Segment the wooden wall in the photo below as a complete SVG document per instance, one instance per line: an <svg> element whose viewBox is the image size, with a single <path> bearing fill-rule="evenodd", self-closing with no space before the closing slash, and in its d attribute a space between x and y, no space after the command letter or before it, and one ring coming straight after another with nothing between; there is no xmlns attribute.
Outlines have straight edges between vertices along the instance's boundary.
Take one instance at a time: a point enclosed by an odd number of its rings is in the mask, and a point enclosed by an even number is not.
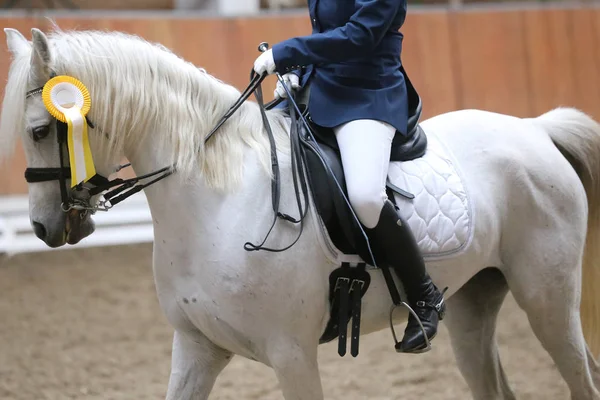
<svg viewBox="0 0 600 400"><path fill-rule="evenodd" d="M423 98L425 117L462 108L478 108L522 116L534 116L560 105L576 106L600 120L600 9L590 8L542 9L492 11L488 10L417 12L410 14L403 30L405 37L403 60L408 73ZM93 18L54 18L62 29L102 29L126 31L163 44L188 60L207 69L209 73L242 89L246 86L252 64L257 55L257 45L262 41L275 43L291 36L311 33L308 16L300 14L237 19L189 19L162 17L97 19ZM1 167L0 194L26 193L27 188L23 178L25 164L20 148L11 162ZM0 18L0 26L17 28L28 36L31 26L45 30L50 26L45 19L23 18ZM4 57L0 57L0 88L2 92L9 64L5 41L1 42ZM264 89L269 100L276 81L270 78Z"/></svg>

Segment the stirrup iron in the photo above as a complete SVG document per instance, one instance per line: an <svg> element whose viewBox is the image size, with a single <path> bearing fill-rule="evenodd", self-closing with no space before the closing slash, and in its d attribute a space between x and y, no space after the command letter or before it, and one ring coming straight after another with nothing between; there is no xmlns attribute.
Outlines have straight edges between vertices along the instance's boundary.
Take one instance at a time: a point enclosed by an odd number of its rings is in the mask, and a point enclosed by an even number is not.
<svg viewBox="0 0 600 400"><path fill-rule="evenodd" d="M411 307L405 302L401 301L399 305L393 304L391 307L389 315L390 328L392 332L393 338L396 346L400 343L397 338L393 324L393 311L398 307L402 306L406 307L418 323L423 333L425 341L425 348L413 351L406 354L419 354L427 352L431 350L432 348L428 337L420 319ZM397 352L401 352L397 350Z"/></svg>

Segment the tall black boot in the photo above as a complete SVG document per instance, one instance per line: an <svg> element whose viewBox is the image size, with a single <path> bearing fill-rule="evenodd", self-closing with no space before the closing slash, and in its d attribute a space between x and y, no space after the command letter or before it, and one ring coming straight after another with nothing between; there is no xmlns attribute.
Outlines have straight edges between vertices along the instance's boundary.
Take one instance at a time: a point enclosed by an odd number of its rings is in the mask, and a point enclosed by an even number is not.
<svg viewBox="0 0 600 400"><path fill-rule="evenodd" d="M438 322L444 318L445 306L443 295L433 283L425 269L425 264L418 246L411 229L399 214L397 209L391 201L387 200L384 205L377 226L367 230L371 240L371 244L379 255L378 263L383 263L393 268L400 279L407 295L407 302L419 317L429 340L433 339L437 335ZM403 340L396 345L396 351L408 353L419 353L426 349L426 342L421 328L417 320L409 313L408 323L405 330Z"/></svg>

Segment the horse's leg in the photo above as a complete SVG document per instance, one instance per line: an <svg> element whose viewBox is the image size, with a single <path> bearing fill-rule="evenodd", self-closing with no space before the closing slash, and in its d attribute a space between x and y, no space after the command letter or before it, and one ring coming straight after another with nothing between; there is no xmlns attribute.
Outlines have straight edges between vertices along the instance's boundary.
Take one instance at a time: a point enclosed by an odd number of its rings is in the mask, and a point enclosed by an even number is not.
<svg viewBox="0 0 600 400"><path fill-rule="evenodd" d="M516 399L509 386L500 361L496 340L496 320L508 290L505 278L498 269L487 269L478 273L457 292L447 300L448 310L445 322L450 334L452 346L459 369L470 388L474 399L479 400L501 400Z"/></svg>
<svg viewBox="0 0 600 400"><path fill-rule="evenodd" d="M219 374L231 360L233 354L215 345L200 333L194 333L193 341L175 330L173 341L172 360L171 372L166 399L171 400L203 400L207 399Z"/></svg>
<svg viewBox="0 0 600 400"><path fill-rule="evenodd" d="M579 311L580 287L580 276L578 271L581 267L580 260L573 258L572 265L560 263L549 265L540 263L546 258L540 254L552 254L556 248L545 251L538 247L536 257L523 255L514 257L505 273L510 288L519 306L527 313L530 324L535 334L554 361L559 371L569 387L573 400L600 400L600 394L595 385L598 380L597 374L590 367L594 360L588 360L588 351L582 329ZM566 261L567 257L560 257L561 261Z"/></svg>
<svg viewBox="0 0 600 400"><path fill-rule="evenodd" d="M317 359L317 345L312 346L300 345L301 341L290 338L282 342L276 341L270 345L269 354L269 359L271 366L274 370L285 400L323 400L323 394Z"/></svg>
<svg viewBox="0 0 600 400"><path fill-rule="evenodd" d="M600 366L587 346L586 347L586 351L588 362L589 367L592 373L592 377L596 388L600 390Z"/></svg>

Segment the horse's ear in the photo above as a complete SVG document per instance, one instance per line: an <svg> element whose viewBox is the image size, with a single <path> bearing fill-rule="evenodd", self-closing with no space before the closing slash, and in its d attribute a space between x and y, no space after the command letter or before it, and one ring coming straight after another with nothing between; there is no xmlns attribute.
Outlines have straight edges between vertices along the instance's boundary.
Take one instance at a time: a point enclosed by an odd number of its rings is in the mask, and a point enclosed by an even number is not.
<svg viewBox="0 0 600 400"><path fill-rule="evenodd" d="M50 79L50 71L51 55L48 40L44 33L38 29L32 28L31 33L32 31L33 50L31 56L31 76L30 78L35 84L42 85Z"/></svg>
<svg viewBox="0 0 600 400"><path fill-rule="evenodd" d="M8 49L14 57L30 48L30 44L27 40L18 30L11 28L5 28L4 30L6 35L7 41L7 45Z"/></svg>

